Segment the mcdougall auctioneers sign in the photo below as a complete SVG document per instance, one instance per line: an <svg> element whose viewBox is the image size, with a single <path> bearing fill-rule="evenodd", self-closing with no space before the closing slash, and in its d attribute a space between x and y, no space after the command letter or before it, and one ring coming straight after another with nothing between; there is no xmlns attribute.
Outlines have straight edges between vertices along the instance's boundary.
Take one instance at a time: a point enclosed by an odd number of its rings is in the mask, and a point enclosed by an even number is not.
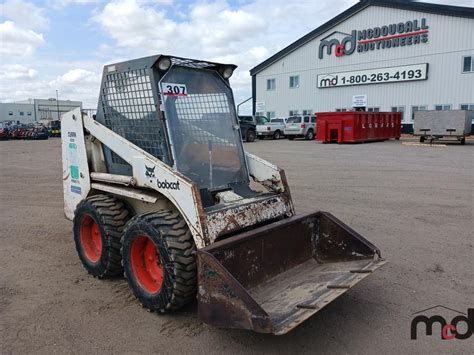
<svg viewBox="0 0 474 355"><path fill-rule="evenodd" d="M353 54L356 51L360 53L376 50L415 45L428 42L428 27L426 18L421 18L421 20L416 20L384 25L385 26L371 28L362 30L354 30L340 41L337 39L327 39L327 37L321 40L319 47L319 59L323 58L325 48L327 55L331 55L333 46L335 49L335 56L340 57Z"/></svg>

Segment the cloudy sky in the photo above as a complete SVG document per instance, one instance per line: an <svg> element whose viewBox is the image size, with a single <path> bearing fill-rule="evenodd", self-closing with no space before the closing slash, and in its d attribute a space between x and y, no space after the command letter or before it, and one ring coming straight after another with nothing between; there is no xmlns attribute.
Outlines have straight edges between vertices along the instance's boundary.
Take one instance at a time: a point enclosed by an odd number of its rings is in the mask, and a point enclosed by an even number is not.
<svg viewBox="0 0 474 355"><path fill-rule="evenodd" d="M239 68L231 79L237 103L251 96L251 82L249 69L354 4L358 0L304 0L300 1L276 0L201 0L196 1L168 0L10 0L2 1L0 3L0 102L54 97L57 89L61 99L82 100L85 108L96 108L101 72L104 64L160 53L237 64ZM433 0L433 2L465 6L472 6L474 0Z"/></svg>

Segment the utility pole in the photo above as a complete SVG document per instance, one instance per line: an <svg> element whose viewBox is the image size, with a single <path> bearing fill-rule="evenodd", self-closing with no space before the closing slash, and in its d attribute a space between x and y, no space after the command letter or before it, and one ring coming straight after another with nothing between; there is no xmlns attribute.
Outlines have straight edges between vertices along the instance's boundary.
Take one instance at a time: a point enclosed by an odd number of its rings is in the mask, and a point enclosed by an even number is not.
<svg viewBox="0 0 474 355"><path fill-rule="evenodd" d="M253 98L251 97L243 101L237 105L237 114L239 114L239 110L241 105L247 102L251 99Z"/></svg>
<svg viewBox="0 0 474 355"><path fill-rule="evenodd" d="M60 115L59 106L58 91L57 89L56 91L56 96L57 102L56 100L57 104L57 110L58 120L60 120Z"/></svg>

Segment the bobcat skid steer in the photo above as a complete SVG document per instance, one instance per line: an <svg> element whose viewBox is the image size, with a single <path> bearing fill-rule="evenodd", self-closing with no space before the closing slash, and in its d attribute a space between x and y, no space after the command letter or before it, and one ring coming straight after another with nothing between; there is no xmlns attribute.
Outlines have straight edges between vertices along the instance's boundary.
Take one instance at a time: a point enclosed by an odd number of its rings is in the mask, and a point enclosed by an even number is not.
<svg viewBox="0 0 474 355"><path fill-rule="evenodd" d="M104 66L97 117L89 117L77 109L63 115L61 123L65 216L73 222L74 239L79 256L86 270L95 277L102 278L125 274L132 292L145 308L158 312L174 311L197 297L199 319L217 327L249 329L264 333L284 334L291 330L385 263L376 247L329 213L319 212L296 215L284 171L270 163L244 151L232 92L228 80L236 66L160 55Z"/></svg>

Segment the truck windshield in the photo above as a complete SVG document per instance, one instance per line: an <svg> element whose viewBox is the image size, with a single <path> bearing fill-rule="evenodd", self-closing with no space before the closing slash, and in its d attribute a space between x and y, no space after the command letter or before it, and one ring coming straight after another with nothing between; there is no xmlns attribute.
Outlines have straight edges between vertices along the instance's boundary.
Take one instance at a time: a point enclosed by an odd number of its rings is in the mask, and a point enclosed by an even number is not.
<svg viewBox="0 0 474 355"><path fill-rule="evenodd" d="M287 121L287 123L301 123L301 117L293 116L294 117L289 117Z"/></svg>
<svg viewBox="0 0 474 355"><path fill-rule="evenodd" d="M264 116L257 116L256 119L257 125L263 125L268 123L269 122L267 118Z"/></svg>
<svg viewBox="0 0 474 355"><path fill-rule="evenodd" d="M278 119L271 119L270 122L275 123L283 123L284 121L284 120L280 118Z"/></svg>
<svg viewBox="0 0 474 355"><path fill-rule="evenodd" d="M163 97L167 122L176 170L180 172L198 184L200 188L219 188L226 187L230 183L248 181L248 178L235 107L231 89L215 71L174 66L165 74L160 83L160 87Z"/></svg>

